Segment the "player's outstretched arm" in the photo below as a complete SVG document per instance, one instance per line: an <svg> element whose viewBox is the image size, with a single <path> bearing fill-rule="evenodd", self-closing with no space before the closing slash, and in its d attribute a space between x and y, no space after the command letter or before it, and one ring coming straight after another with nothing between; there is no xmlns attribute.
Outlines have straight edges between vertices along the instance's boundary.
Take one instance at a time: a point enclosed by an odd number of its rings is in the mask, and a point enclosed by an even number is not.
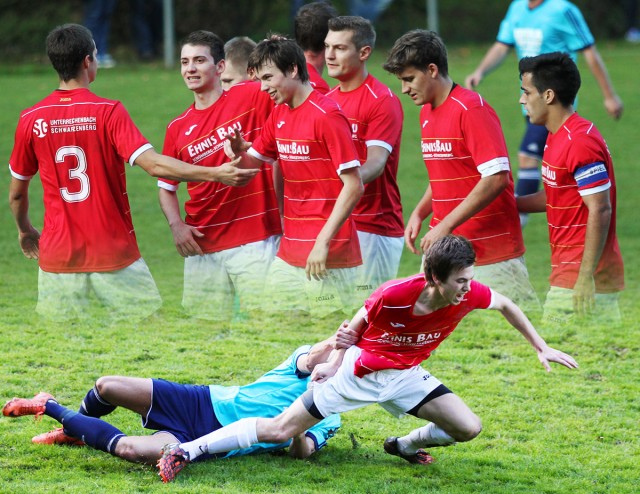
<svg viewBox="0 0 640 494"><path fill-rule="evenodd" d="M220 182L232 186L243 186L248 184L260 170L259 168L243 168L240 157L216 167L195 166L168 156L160 154L152 149L148 149L135 159L135 164L141 167L149 174L154 177L182 181L200 182L207 181Z"/></svg>
<svg viewBox="0 0 640 494"><path fill-rule="evenodd" d="M621 117L623 110L623 102L616 92L611 81L605 64L594 44L584 50L583 53L588 66L599 86L603 95L605 108L611 117L617 120Z"/></svg>
<svg viewBox="0 0 640 494"><path fill-rule="evenodd" d="M12 176L11 180L9 194L9 202L10 208L15 220L18 231L18 238L21 249L26 257L30 259L39 259L39 244L40 232L31 224L28 212L29 210L29 202L28 191L30 180L19 180Z"/></svg>
<svg viewBox="0 0 640 494"><path fill-rule="evenodd" d="M490 72L496 68L503 62L509 51L510 47L502 42L495 42L489 49L481 62L474 72L469 75L465 78L465 86L469 89L473 89L478 86L485 76Z"/></svg>
<svg viewBox="0 0 640 494"><path fill-rule="evenodd" d="M499 310L508 322L519 331L526 338L536 351L539 359L541 363L548 372L551 372L550 362L554 362L562 365L568 368L577 368L578 364L571 356L561 351L551 348L537 332L526 316L516 304L506 297L494 291L493 293L494 297L492 309Z"/></svg>

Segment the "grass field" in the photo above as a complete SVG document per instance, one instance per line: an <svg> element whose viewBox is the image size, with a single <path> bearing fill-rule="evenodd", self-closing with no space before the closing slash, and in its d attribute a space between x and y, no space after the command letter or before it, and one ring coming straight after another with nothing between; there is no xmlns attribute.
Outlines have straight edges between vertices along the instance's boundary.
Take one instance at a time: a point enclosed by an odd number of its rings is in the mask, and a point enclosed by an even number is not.
<svg viewBox="0 0 640 494"><path fill-rule="evenodd" d="M637 299L640 278L635 258L640 252L637 218L637 198L640 109L636 72L640 57L637 46L607 43L599 46L627 110L620 122L607 118L595 82L581 61L584 82L580 95L580 113L597 123L613 154L618 185L618 233L626 264L627 288L621 298L623 327L575 328L567 332L543 327L540 331L550 344L573 354L582 366L573 372L556 366L551 374L545 373L532 350L520 335L494 314L472 314L427 363L426 367L461 396L483 420L484 432L473 442L431 451L438 462L425 469L384 454L381 445L387 435L403 435L420 423L415 418L396 420L376 406L343 415L343 427L325 450L305 462L267 455L191 465L173 485L164 486L150 467L134 465L87 448L40 447L30 444L30 438L55 426L53 420L0 419L0 493L172 492L397 493L417 492L458 493L636 493L640 484L640 373ZM144 325L111 327L98 324L47 325L32 314L37 295L37 265L20 254L15 227L6 203L0 212L0 401L47 390L64 404L76 407L96 378L108 374L161 377L182 382L240 384L250 381L285 358L297 345L325 338L341 321L274 320L238 322L229 327L215 327L185 318L181 311L182 260L174 249L171 234L158 205L155 181L136 168L128 170L129 196L140 247L164 298L160 315ZM100 95L122 100L140 128L156 147L161 150L165 124L193 101L177 71L148 66L124 66L100 73L92 89ZM48 94L58 84L54 72L47 67L2 67L0 83L4 96L0 102L0 156L9 160L18 113ZM514 164L523 125L519 107L515 57L484 81L479 90L500 115ZM426 188L426 174L419 152L418 110L404 96L405 126L399 178L406 218ZM526 227L527 262L534 286L542 296L547 288L549 256L545 217L539 214ZM486 47L450 49L450 72L458 82L474 68ZM119 409L108 420L129 435L146 434L137 417ZM42 226L40 183L36 178L32 185L31 216L35 226ZM397 91L400 84L380 69L383 53L378 52L369 69ZM418 258L405 251L400 276L417 271ZM10 174L4 169L0 182L6 199Z"/></svg>

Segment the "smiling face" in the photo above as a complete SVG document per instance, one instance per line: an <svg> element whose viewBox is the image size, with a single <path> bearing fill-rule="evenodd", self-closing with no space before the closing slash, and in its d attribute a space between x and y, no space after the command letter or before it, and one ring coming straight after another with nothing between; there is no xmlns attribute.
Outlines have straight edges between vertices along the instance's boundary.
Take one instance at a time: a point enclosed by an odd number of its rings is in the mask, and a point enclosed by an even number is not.
<svg viewBox="0 0 640 494"><path fill-rule="evenodd" d="M474 276L474 267L472 265L451 273L445 281L435 280L435 285L440 295L448 305L458 305L464 298L471 289L470 283Z"/></svg>
<svg viewBox="0 0 640 494"><path fill-rule="evenodd" d="M184 81L188 88L197 93L210 91L214 89L218 83L221 74L224 70L225 66L224 60L215 62L208 46L187 44L182 47L181 54L181 73Z"/></svg>
<svg viewBox="0 0 640 494"><path fill-rule="evenodd" d="M352 40L354 32L349 30L337 31L330 30L325 39L325 59L328 73L330 77L335 78L341 81L349 80L361 70L370 53L370 47L365 46L358 50Z"/></svg>
<svg viewBox="0 0 640 494"><path fill-rule="evenodd" d="M299 81L296 77L298 69L294 66L291 71L285 74L271 61L267 61L255 70L256 79L261 83L261 90L267 93L276 104L290 104L294 96Z"/></svg>
<svg viewBox="0 0 640 494"><path fill-rule="evenodd" d="M429 67L425 72L413 66L409 66L397 75L398 78L401 82L402 93L409 95L416 105L421 106L429 103L433 103L436 98L436 81L433 72Z"/></svg>
<svg viewBox="0 0 640 494"><path fill-rule="evenodd" d="M523 105L532 124L541 125L545 125L547 121L549 108L546 101L546 92L541 94L532 82L532 73L523 73L521 85L522 92L519 101Z"/></svg>

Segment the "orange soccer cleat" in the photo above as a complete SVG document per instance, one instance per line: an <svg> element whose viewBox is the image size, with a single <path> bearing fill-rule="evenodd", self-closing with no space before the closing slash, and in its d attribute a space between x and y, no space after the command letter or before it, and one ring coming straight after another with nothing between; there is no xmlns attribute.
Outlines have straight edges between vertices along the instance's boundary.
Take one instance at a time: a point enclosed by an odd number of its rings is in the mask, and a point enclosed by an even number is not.
<svg viewBox="0 0 640 494"><path fill-rule="evenodd" d="M14 398L5 404L2 410L3 415L9 417L16 417L28 415L34 415L37 420L45 412L46 402L50 399L54 399L52 395L46 392L42 392L31 398Z"/></svg>

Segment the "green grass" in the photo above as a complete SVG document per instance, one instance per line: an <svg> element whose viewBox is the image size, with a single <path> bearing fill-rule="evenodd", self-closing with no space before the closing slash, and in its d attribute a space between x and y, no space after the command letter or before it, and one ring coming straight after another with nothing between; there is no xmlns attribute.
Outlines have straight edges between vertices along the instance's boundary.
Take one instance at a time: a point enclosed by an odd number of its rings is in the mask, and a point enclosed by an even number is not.
<svg viewBox="0 0 640 494"><path fill-rule="evenodd" d="M496 314L472 314L425 365L464 399L483 420L484 432L470 443L432 451L438 461L429 468L414 467L382 453L381 442L388 435L404 434L420 423L414 417L397 421L376 406L344 414L342 429L326 449L305 462L269 455L191 465L173 486L163 486L151 468L129 463L89 449L37 447L29 439L55 426L53 420L0 419L0 492L179 492L396 493L414 492L465 493L630 493L638 491L640 393L638 320L638 270L634 257L640 250L635 217L638 202L635 187L640 177L637 165L640 97L633 71L640 61L636 47L616 44L599 46L627 110L619 123L606 117L596 84L581 61L584 79L579 112L596 121L613 154L618 184L618 233L626 262L627 288L621 298L624 323L620 328L540 330L551 344L573 354L582 366L576 372L558 367L546 374L526 342ZM54 393L62 403L76 407L96 378L106 374L155 376L183 382L240 384L251 380L281 361L299 344L319 340L331 332L341 321L274 320L241 322L228 327L205 325L185 318L180 309L182 263L157 202L155 181L136 168L128 171L129 196L140 247L164 298L162 314L144 325L109 327L101 325L46 325L32 314L37 295L37 265L20 254L14 223L6 206L0 209L0 401L45 390ZM192 101L178 73L151 66L121 66L100 73L92 89L103 96L122 100L145 135L161 150L165 124ZM2 70L0 155L9 159L18 113L49 93L57 84L54 72L37 67ZM500 115L514 163L523 125L517 104L518 90L514 57L482 83L480 90ZM418 110L404 96L405 116L400 182L406 217L424 191L427 176L419 152ZM526 229L527 261L533 284L542 296L547 288L549 253L545 218L539 214ZM450 69L457 82L474 68L486 47L450 49ZM147 434L136 415L119 409L108 419L129 435ZM39 228L42 223L40 184L32 183L32 220ZM380 51L369 68L397 91L400 84L379 69L383 56ZM405 250L400 275L415 272L419 259ZM4 170L0 182L6 195L10 175Z"/></svg>

